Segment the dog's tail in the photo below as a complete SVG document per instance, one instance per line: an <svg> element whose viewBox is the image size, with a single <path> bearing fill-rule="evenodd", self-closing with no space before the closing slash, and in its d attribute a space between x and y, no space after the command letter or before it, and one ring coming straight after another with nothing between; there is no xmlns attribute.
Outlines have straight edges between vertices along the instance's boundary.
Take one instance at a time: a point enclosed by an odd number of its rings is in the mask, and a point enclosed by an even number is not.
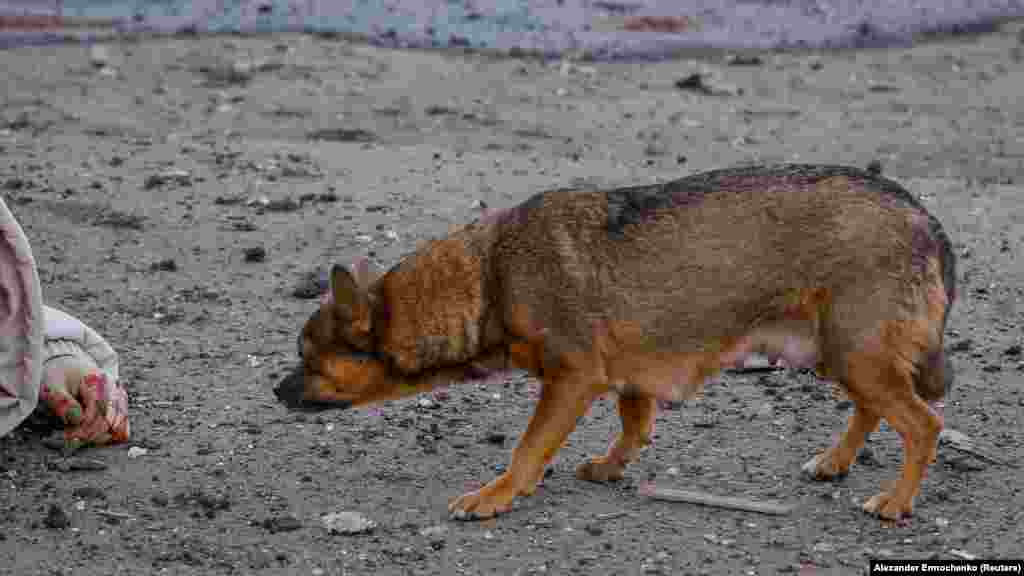
<svg viewBox="0 0 1024 576"><path fill-rule="evenodd" d="M938 256L941 278L946 297L946 304L943 310L937 344L932 350L927 353L917 375L915 390L917 394L927 401L935 401L950 396L954 381L954 368L944 345L944 334L950 311L956 298L956 257L950 240L937 219L929 214L930 232L939 245Z"/></svg>

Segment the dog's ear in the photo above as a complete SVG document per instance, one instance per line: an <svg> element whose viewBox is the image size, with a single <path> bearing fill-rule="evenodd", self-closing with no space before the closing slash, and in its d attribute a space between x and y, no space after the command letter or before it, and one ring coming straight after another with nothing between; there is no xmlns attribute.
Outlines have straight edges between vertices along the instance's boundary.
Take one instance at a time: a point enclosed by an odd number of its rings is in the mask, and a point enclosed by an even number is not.
<svg viewBox="0 0 1024 576"><path fill-rule="evenodd" d="M381 275L381 271L369 258L362 257L356 261L355 268L355 279L358 284L365 292Z"/></svg>
<svg viewBox="0 0 1024 576"><path fill-rule="evenodd" d="M329 285L329 300L344 317L349 318L355 317L360 309L366 305L366 292L352 273L344 266L336 264L331 269Z"/></svg>

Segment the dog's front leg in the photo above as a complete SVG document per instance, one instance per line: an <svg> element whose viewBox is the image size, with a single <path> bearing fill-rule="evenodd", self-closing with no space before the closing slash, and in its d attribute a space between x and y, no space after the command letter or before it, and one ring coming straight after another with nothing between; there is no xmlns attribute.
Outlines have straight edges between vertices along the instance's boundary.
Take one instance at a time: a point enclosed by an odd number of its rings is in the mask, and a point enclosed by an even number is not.
<svg viewBox="0 0 1024 576"><path fill-rule="evenodd" d="M509 510L514 498L519 495L531 495L543 473L544 467L561 447L576 425L577 419L585 413L595 398L605 391L590 374L580 371L560 372L556 377L545 378L540 398L526 430L512 454L511 462L507 471L479 490L465 494L450 503L449 511L455 519L470 520L488 518Z"/></svg>

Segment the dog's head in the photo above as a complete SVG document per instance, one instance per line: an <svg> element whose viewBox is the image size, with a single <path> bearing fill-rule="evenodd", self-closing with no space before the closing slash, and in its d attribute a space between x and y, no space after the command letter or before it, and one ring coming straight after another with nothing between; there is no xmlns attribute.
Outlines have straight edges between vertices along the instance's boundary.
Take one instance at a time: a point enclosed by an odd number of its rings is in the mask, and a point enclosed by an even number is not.
<svg viewBox="0 0 1024 576"><path fill-rule="evenodd" d="M329 287L318 310L307 320L298 338L297 347L301 364L294 372L283 379L274 391L279 399L289 407L305 409L340 408L375 402L404 395L408 382L392 375L386 362L375 353L373 326L375 297L371 288L376 275L366 260L358 263L354 274L343 266L335 265L331 270Z"/></svg>

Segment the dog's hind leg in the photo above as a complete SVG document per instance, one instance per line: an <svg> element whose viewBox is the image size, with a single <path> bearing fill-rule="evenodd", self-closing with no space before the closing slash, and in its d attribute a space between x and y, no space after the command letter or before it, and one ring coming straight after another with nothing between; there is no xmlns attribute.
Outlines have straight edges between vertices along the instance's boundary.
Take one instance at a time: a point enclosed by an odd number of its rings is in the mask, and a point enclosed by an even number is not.
<svg viewBox="0 0 1024 576"><path fill-rule="evenodd" d="M543 473L545 465L554 457L576 425L578 417L582 417L597 396L607 391L607 384L603 385L589 370L560 370L555 374L545 378L540 398L526 430L515 448L507 471L479 490L465 494L451 502L448 510L456 519L478 519L487 518L508 511L515 497L521 495L531 495Z"/></svg>
<svg viewBox="0 0 1024 576"><path fill-rule="evenodd" d="M926 402L915 393L913 355L913 344L909 338L898 341L891 339L878 349L850 354L848 358L848 385L859 403L867 410L880 415L901 437L904 454L901 476L887 489L866 501L863 507L866 512L878 515L886 519L899 519L903 514L912 514L914 502L927 468L934 454L942 424L941 419L930 410Z"/></svg>
<svg viewBox="0 0 1024 576"><path fill-rule="evenodd" d="M604 456L595 456L580 464L575 471L578 479L595 482L604 482L622 479L627 464L635 459L650 442L657 411L657 401L654 397L620 395L618 399L618 409L622 424L622 430Z"/></svg>
<svg viewBox="0 0 1024 576"><path fill-rule="evenodd" d="M819 454L804 464L802 470L812 478L820 480L827 480L844 476L849 470L859 450L863 445L867 437L878 427L881 417L878 413L869 409L864 402L855 401L855 412L849 418L847 427L840 437L837 443L827 450Z"/></svg>

